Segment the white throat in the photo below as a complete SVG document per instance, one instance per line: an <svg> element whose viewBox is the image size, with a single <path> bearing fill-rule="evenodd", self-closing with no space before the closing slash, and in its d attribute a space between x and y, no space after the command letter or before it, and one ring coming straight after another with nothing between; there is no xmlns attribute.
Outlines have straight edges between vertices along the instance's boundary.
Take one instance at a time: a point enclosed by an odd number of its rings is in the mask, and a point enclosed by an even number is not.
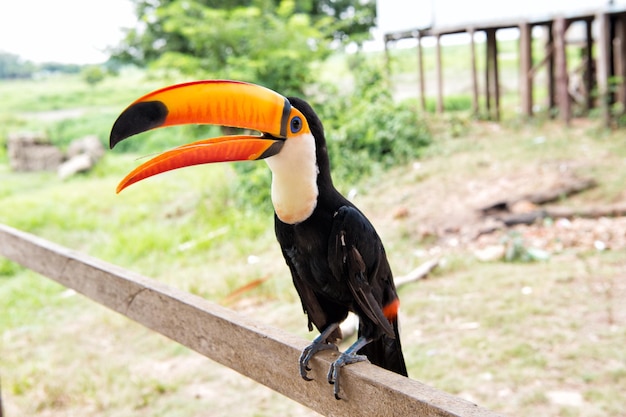
<svg viewBox="0 0 626 417"><path fill-rule="evenodd" d="M316 160L315 138L310 134L303 134L286 140L279 154L265 159L272 172L272 179L271 196L274 209L279 219L284 223L293 224L299 223L305 220L311 215L317 204L317 199L319 192L317 185L318 168Z"/></svg>

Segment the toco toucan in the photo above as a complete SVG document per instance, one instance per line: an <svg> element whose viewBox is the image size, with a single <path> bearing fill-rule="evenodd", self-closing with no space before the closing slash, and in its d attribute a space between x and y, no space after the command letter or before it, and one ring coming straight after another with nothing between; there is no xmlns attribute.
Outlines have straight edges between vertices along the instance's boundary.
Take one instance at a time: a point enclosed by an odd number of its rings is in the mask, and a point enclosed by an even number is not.
<svg viewBox="0 0 626 417"><path fill-rule="evenodd" d="M307 381L308 363L318 351L337 348L335 342L342 337L339 325L351 310L359 317L358 339L332 365L328 373L328 381L334 384L334 395L339 399L339 370L344 365L369 359L374 364L406 376L407 372L401 348L398 326L399 300L383 245L372 224L355 206L337 191L332 182L326 143L322 124L310 105L298 98L286 97L258 85L234 81L211 80L185 83L166 87L143 96L128 106L114 123L110 137L111 148L127 137L155 128L192 123L221 125L259 131L260 135L243 135L225 136L198 141L169 150L140 165L126 176L117 187L118 192L138 181L163 172L186 166L216 162L265 159L272 172L271 198L275 212L275 233L308 319L309 331L313 325L322 333L302 352L299 362L300 374Z"/></svg>

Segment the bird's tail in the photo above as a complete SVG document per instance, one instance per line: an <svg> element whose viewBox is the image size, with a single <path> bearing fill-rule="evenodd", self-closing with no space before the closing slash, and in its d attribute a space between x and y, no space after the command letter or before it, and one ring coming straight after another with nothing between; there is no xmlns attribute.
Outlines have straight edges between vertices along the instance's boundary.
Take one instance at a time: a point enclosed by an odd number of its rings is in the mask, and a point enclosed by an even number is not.
<svg viewBox="0 0 626 417"><path fill-rule="evenodd" d="M391 320L395 335L395 339L385 334L379 338L371 342L359 350L359 354L366 355L371 363L404 376L408 376L405 362L401 347L397 318Z"/></svg>

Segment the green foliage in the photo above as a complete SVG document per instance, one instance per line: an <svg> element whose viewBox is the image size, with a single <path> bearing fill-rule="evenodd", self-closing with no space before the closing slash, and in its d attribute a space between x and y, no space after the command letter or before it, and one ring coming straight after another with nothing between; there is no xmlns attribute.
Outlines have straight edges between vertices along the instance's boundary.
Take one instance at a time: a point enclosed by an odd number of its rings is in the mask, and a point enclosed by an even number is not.
<svg viewBox="0 0 626 417"><path fill-rule="evenodd" d="M163 30L169 38L179 40L173 44L167 41L164 52L151 62L151 68L166 72L177 72L194 77L229 78L251 81L286 93L301 93L304 85L311 81L310 63L323 56L324 50L311 40L321 36L319 31L306 15L289 13L281 8L278 12L292 15L288 16L265 11L257 7L226 9L210 9L197 2L172 2L167 6L159 9L157 14L164 21Z"/></svg>
<svg viewBox="0 0 626 417"><path fill-rule="evenodd" d="M508 234L504 240L506 247L504 258L505 262L525 262L544 261L549 259L549 255L546 251L532 247L528 247L524 241L523 237L518 231L513 231Z"/></svg>
<svg viewBox="0 0 626 417"><path fill-rule="evenodd" d="M30 78L31 78L35 67L31 62L23 62L18 55L8 53L0 52L0 79Z"/></svg>
<svg viewBox="0 0 626 417"><path fill-rule="evenodd" d="M114 59L148 66L160 73L200 77L240 79L260 84L279 91L286 95L303 93L304 87L314 81L310 65L326 55L332 39L361 41L370 35L368 31L374 24L375 2L320 0L316 1L292 0L273 1L269 0L237 1L226 4L209 0L163 0L159 2L136 0L137 12L141 25L129 31L123 43L114 52Z"/></svg>
<svg viewBox="0 0 626 417"><path fill-rule="evenodd" d="M443 104L445 112L463 111L470 110L472 105L472 100L471 96L467 95L449 95L444 98ZM432 113L436 113L436 99L432 98L426 99L426 110Z"/></svg>
<svg viewBox="0 0 626 417"><path fill-rule="evenodd" d="M355 91L350 95L336 97L326 105L319 105L320 115L325 124L329 151L334 174L341 180L353 181L369 175L379 169L384 169L407 162L420 156L421 151L431 142L431 135L424 121L420 119L416 109L407 103L398 103L393 100L380 67L362 62L358 62L352 66L355 78Z"/></svg>
<svg viewBox="0 0 626 417"><path fill-rule="evenodd" d="M265 163L241 162L233 164L236 175L235 181L236 183L235 187L237 191L236 196L237 206L248 209L254 208L265 213L270 217L272 212L271 197L271 172Z"/></svg>
<svg viewBox="0 0 626 417"><path fill-rule="evenodd" d="M103 81L106 75L105 71L99 66L95 65L91 65L83 68L81 72L81 75L83 79L89 86L94 87Z"/></svg>
<svg viewBox="0 0 626 417"><path fill-rule="evenodd" d="M80 72L82 66L75 64L69 64L50 62L39 64L35 64L30 61L26 61L22 59L17 55L0 51L0 79L32 79L35 75L40 73L73 74Z"/></svg>
<svg viewBox="0 0 626 417"><path fill-rule="evenodd" d="M82 66L77 64L72 64L53 62L47 62L39 65L38 70L45 73L68 74L77 74L81 72Z"/></svg>

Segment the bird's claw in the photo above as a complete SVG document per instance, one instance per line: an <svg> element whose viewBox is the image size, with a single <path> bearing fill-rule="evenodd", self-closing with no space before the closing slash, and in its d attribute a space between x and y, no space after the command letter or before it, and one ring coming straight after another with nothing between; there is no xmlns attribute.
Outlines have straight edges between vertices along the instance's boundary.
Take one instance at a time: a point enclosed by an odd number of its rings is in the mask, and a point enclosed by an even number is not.
<svg viewBox="0 0 626 417"><path fill-rule="evenodd" d="M308 365L313 356L317 353L324 350L330 350L328 349L338 350L338 348L335 344L323 341L314 341L311 345L307 346L302 352L299 359L300 374L303 379L307 381L313 380L307 376L308 372L312 369Z"/></svg>
<svg viewBox="0 0 626 417"><path fill-rule="evenodd" d="M351 364L368 360L365 355L361 355L346 353L341 353L338 359L333 362L330 367L329 371L327 375L327 379L329 383L334 385L333 389L335 398L339 401L341 399L339 395L340 387L340 370L343 366Z"/></svg>

